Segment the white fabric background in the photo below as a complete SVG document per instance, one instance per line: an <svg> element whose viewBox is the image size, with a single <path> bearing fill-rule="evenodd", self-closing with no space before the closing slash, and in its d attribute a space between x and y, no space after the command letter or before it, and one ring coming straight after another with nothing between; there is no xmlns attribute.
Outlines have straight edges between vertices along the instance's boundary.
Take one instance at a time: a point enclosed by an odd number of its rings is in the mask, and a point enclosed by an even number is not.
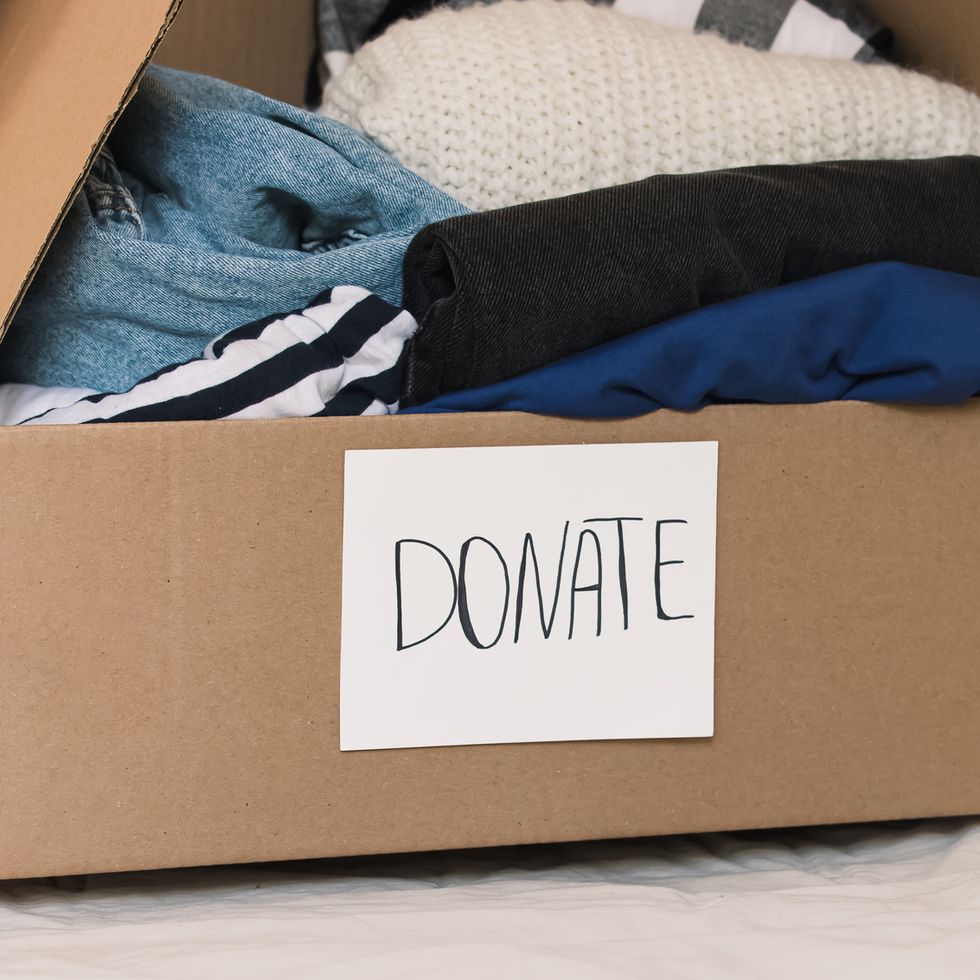
<svg viewBox="0 0 980 980"><path fill-rule="evenodd" d="M394 978L469 980L636 978L745 978L749 980L816 978L977 978L980 969L980 821L950 820L908 825L718 835L429 855L101 876L84 879L0 883L0 974L5 978L335 977L351 980Z"/></svg>

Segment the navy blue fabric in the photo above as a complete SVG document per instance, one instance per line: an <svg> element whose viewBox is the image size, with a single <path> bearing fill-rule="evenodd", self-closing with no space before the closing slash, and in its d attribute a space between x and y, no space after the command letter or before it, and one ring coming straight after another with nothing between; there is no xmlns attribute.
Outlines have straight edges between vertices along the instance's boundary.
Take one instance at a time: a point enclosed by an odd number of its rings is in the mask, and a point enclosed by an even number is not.
<svg viewBox="0 0 980 980"><path fill-rule="evenodd" d="M980 278L897 263L875 263L776 288L698 310L582 352L517 377L480 388L445 394L411 411L433 412L505 410L584 418L613 418L640 415L662 407L689 410L720 402L805 403L844 399L885 402L956 403L980 392Z"/></svg>

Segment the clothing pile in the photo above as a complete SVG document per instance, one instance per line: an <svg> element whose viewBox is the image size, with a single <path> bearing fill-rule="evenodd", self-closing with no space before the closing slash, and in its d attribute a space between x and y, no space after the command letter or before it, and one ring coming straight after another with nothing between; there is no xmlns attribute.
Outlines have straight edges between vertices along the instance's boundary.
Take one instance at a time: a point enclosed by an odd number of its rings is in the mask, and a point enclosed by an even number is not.
<svg viewBox="0 0 980 980"><path fill-rule="evenodd" d="M21 424L238 419L509 409L579 417L617 417L724 402L810 402L840 399L950 403L980 394L980 97L891 63L890 34L849 0L424 0L318 0L325 89L317 112L295 108L214 79L151 67L102 151L0 349L0 422Z"/></svg>

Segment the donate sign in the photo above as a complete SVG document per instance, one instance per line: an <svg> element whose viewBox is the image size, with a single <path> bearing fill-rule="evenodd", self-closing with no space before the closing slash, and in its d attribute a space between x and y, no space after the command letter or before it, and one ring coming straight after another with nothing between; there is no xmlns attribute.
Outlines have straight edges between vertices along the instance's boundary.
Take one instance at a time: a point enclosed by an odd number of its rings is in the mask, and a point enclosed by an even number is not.
<svg viewBox="0 0 980 980"><path fill-rule="evenodd" d="M713 666L717 442L351 451L346 452L341 673L341 748L345 750L501 742L709 736L713 729Z"/></svg>

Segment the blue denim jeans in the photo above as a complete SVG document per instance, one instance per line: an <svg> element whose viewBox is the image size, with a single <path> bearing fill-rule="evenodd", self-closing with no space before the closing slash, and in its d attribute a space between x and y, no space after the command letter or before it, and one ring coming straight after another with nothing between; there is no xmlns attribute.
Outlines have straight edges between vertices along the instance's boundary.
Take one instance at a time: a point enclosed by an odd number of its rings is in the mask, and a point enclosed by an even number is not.
<svg viewBox="0 0 980 980"><path fill-rule="evenodd" d="M164 365L199 356L208 342L223 331L264 316L295 309L330 286L357 284L398 305L402 299L402 260L410 238L422 225L467 211L461 204L431 186L347 126L218 80L152 67L111 134L109 143L69 213L0 350L0 380L121 391Z"/></svg>

